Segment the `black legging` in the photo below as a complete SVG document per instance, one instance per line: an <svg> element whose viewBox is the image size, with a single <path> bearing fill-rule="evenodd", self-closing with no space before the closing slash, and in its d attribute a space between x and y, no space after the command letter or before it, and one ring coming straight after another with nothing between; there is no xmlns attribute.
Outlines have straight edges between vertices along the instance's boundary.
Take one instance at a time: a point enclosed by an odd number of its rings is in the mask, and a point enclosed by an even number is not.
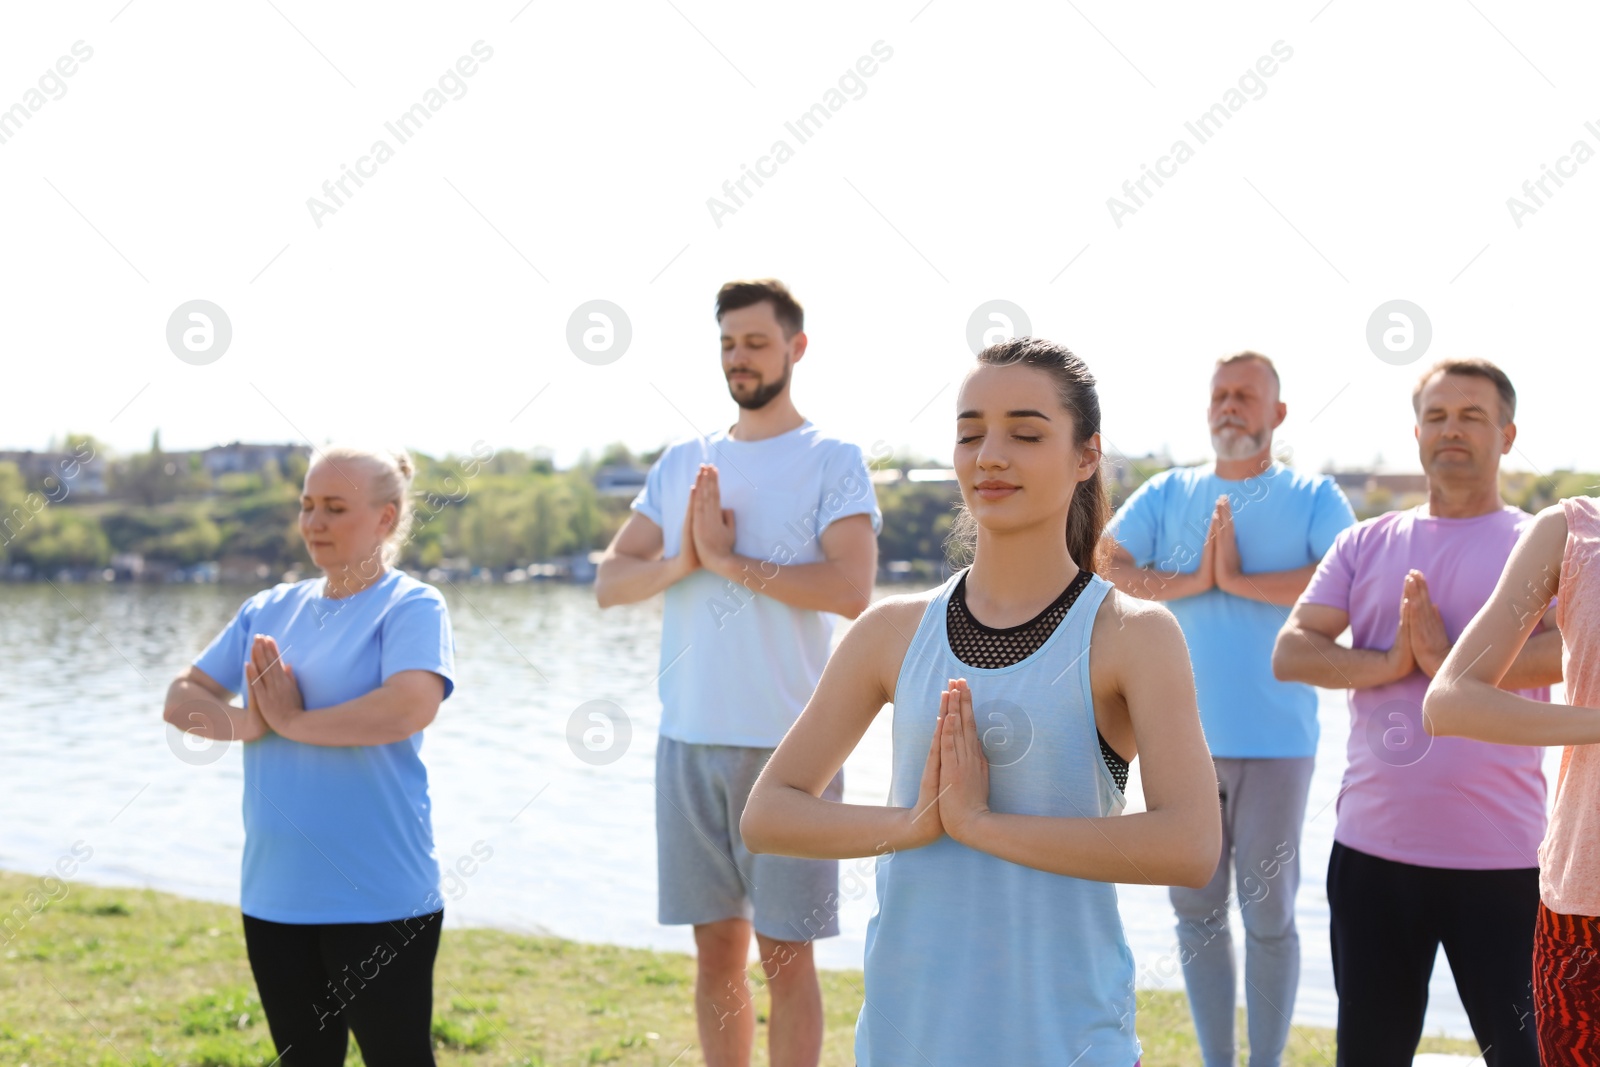
<svg viewBox="0 0 1600 1067"><path fill-rule="evenodd" d="M417 917L377 923L283 924L243 915L247 951L281 1067L343 1067L350 1032L354 1031L364 1061L371 1067L434 1067L431 1035L433 966L439 943L443 909Z"/></svg>
<svg viewBox="0 0 1600 1067"><path fill-rule="evenodd" d="M1435 868L1394 862L1333 843L1327 878L1333 970L1338 998L1337 1064L1355 1067L1410 1067L1422 1033L1429 981L1438 949L1442 943L1471 1026L1489 1067L1536 1067L1540 1063L1534 1024L1531 985L1534 930L1538 900L1538 868L1475 870Z"/></svg>

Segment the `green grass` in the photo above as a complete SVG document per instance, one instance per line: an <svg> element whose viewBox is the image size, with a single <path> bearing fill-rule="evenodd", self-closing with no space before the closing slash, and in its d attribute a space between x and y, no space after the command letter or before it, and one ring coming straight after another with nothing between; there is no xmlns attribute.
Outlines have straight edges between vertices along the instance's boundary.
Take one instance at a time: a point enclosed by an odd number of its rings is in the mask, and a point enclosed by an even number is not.
<svg viewBox="0 0 1600 1067"><path fill-rule="evenodd" d="M267 1067L275 1055L249 970L238 909L146 890L69 885L67 895L45 905L10 940L0 931L0 1063L17 1067ZM447 929L436 966L433 1035L441 1067L545 1067L604 1064L685 1067L699 1063L693 1009L693 961L686 955L523 936L487 929ZM1146 1065L1200 1067L1186 1004L1177 993L1144 992L1137 1013ZM827 1031L823 1063L850 1065L853 1029L860 1002L860 972L822 972ZM1332 1067L1334 1035L1326 1030L1296 1028L1285 1063L1294 1067ZM8 914L40 889L35 877L0 872L0 915ZM755 1063L765 1065L766 993L758 992ZM1476 1054L1471 1042L1427 1039L1420 1050ZM347 1066L363 1062L352 1039Z"/></svg>

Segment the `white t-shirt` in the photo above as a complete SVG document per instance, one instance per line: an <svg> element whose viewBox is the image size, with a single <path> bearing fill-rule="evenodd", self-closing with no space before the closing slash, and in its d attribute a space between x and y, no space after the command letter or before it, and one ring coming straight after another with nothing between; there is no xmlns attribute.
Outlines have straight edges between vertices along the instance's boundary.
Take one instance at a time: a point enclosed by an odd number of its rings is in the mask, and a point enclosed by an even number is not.
<svg viewBox="0 0 1600 1067"><path fill-rule="evenodd" d="M753 576L750 590L702 568L666 589L660 663L661 734L683 742L774 748L802 710L823 673L836 615L790 606L753 590L760 583ZM689 493L702 462L717 466L722 507L734 511L736 554L773 566L823 562L820 534L834 521L855 514L869 514L875 534L881 529L881 516L864 456L858 446L822 435L808 420L794 430L761 441L735 441L722 431L672 444L650 470L646 484L630 506L662 528L665 558L679 555Z"/></svg>

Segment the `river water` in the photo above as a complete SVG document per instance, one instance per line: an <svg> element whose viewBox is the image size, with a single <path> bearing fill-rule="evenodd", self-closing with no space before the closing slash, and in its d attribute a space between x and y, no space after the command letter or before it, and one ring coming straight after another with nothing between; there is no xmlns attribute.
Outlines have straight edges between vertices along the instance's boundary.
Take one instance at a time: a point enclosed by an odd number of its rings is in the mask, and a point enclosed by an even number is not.
<svg viewBox="0 0 1600 1067"><path fill-rule="evenodd" d="M427 733L423 753L430 775L440 866L474 858L443 886L448 925L481 925L627 945L691 951L690 931L656 924L653 770L660 601L599 611L588 588L555 584L444 586L457 638L457 689ZM224 626L251 589L238 586L0 585L0 718L7 740L0 752L1 868L41 874L80 841L93 852L76 877L98 884L143 886L236 904L243 834L240 816L242 769L237 745L207 764L175 756L160 712L167 683ZM1322 690L1319 703L1322 737L1302 844L1302 884L1296 905L1304 959L1294 1022L1332 1027L1335 1015L1324 882L1348 727L1344 694ZM1162 887L1118 886L1123 920L1142 986L1182 989L1171 912ZM842 862L842 936L818 942L818 961L824 967L861 967L864 931L874 903L871 860ZM577 758L566 737L573 712L589 701L609 701L626 712L633 738L615 761L595 766ZM845 766L847 802L884 803L889 784L889 714L881 714ZM1425 1033L1471 1038L1442 952L1436 964ZM1128 791L1130 813L1143 807L1136 760ZM1242 931L1236 911L1231 923L1242 973ZM1560 750L1546 751L1546 772L1553 783Z"/></svg>

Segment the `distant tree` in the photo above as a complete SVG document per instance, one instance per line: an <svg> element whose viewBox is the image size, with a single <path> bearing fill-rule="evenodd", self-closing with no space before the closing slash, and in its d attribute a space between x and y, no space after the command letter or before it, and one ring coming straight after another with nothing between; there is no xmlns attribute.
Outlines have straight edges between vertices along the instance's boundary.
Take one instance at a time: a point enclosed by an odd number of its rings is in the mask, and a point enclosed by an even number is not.
<svg viewBox="0 0 1600 1067"><path fill-rule="evenodd" d="M145 554L148 558L167 560L185 566L216 559L222 543L221 531L209 517L202 513L193 513L185 517L186 521L182 525L163 534Z"/></svg>
<svg viewBox="0 0 1600 1067"><path fill-rule="evenodd" d="M1593 472L1559 472L1552 493L1552 502L1570 497L1589 495L1600 495L1600 475Z"/></svg>
<svg viewBox="0 0 1600 1067"><path fill-rule="evenodd" d="M309 457L305 454L295 450L286 456L283 465L283 477L285 481L296 487L296 492L303 485L305 475L309 466Z"/></svg>
<svg viewBox="0 0 1600 1067"><path fill-rule="evenodd" d="M158 450L127 457L114 471L113 489L146 507L153 507L176 499L185 481L175 463Z"/></svg>
<svg viewBox="0 0 1600 1067"><path fill-rule="evenodd" d="M19 467L13 462L0 462L0 562L12 558L12 547L31 522L33 513L27 504L28 489Z"/></svg>
<svg viewBox="0 0 1600 1067"><path fill-rule="evenodd" d="M39 571L49 571L64 567L102 567L108 562L111 552L110 544L101 526L92 519L64 507L46 507L37 514L14 544L14 558L31 563Z"/></svg>
<svg viewBox="0 0 1600 1067"><path fill-rule="evenodd" d="M68 432L66 436L64 451L80 455L92 455L98 457L107 457L110 453L109 447L91 434Z"/></svg>
<svg viewBox="0 0 1600 1067"><path fill-rule="evenodd" d="M886 562L900 560L943 561L948 558L946 544L961 499L959 490L954 484L902 480L877 487L879 504L883 514L883 528L879 538L879 557Z"/></svg>

